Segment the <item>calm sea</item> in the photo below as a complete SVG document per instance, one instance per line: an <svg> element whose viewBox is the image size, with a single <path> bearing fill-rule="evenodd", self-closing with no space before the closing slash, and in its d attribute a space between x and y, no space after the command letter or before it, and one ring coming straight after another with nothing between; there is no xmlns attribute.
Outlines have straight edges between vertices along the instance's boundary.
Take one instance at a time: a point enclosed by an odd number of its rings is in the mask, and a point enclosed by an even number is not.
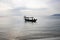
<svg viewBox="0 0 60 40"><path fill-rule="evenodd" d="M13 16L9 17L0 17L0 40L60 40L60 17L34 17L37 18L37 22L34 23L30 22L24 22L24 20L23 16Z"/></svg>

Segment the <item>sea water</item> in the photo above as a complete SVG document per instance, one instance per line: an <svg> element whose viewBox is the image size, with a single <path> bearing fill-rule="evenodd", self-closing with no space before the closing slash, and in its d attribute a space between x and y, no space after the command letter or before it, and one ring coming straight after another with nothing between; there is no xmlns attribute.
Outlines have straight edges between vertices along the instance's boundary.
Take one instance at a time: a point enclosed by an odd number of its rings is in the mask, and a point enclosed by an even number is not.
<svg viewBox="0 0 60 40"><path fill-rule="evenodd" d="M12 17L9 16L7 17L0 17L0 40L60 40L60 17L54 17L48 16L50 17L46 16L48 17L42 17L38 16L34 17L37 18L37 21L33 23L31 22L25 22L23 16L10 16Z"/></svg>

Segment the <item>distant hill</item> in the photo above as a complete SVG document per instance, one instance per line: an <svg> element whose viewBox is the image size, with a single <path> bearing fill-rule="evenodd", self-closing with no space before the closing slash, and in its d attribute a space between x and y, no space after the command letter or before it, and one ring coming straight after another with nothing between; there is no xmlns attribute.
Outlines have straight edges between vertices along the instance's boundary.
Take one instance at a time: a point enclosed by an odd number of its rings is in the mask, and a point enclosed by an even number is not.
<svg viewBox="0 0 60 40"><path fill-rule="evenodd" d="M54 14L51 16L60 16L60 14Z"/></svg>

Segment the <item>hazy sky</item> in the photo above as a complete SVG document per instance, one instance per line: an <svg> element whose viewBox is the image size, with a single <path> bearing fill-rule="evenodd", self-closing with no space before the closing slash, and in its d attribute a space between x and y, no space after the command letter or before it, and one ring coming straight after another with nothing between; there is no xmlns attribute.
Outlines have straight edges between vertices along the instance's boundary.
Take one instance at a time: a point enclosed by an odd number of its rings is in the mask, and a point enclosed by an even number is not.
<svg viewBox="0 0 60 40"><path fill-rule="evenodd" d="M22 15L48 15L56 13L54 14L59 13L60 13L60 5L59 7L60 3L60 0L0 0L0 16L15 15L17 16Z"/></svg>

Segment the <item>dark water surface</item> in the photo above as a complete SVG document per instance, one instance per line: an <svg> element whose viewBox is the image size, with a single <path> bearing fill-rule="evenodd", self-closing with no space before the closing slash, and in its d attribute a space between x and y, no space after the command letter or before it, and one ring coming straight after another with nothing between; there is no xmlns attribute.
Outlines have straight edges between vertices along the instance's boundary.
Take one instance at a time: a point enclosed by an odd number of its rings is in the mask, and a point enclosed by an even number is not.
<svg viewBox="0 0 60 40"><path fill-rule="evenodd" d="M11 17L0 17L0 40L60 40L60 19L57 17L46 17L48 18L44 17L35 17L38 19L36 23L28 22L24 22L23 16L13 16Z"/></svg>

